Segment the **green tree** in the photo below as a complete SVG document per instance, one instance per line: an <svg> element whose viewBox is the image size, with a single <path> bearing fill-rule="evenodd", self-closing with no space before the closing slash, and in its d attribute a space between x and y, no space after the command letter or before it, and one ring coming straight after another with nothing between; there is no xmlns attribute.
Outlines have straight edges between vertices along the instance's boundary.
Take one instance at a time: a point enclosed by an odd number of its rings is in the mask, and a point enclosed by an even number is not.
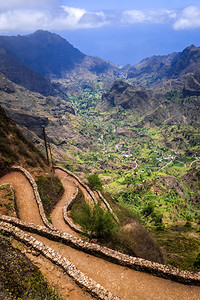
<svg viewBox="0 0 200 300"><path fill-rule="evenodd" d="M98 174L92 174L87 177L89 183L89 187L92 189L102 190L102 183L100 179Z"/></svg>
<svg viewBox="0 0 200 300"><path fill-rule="evenodd" d="M117 226L112 217L109 211L106 211L100 207L100 204L93 205L95 206L93 207L88 206L90 205L85 204L83 208L83 210L81 216L79 216L79 223L81 226L84 232L88 233L93 237L105 240L107 240L113 236L115 234Z"/></svg>

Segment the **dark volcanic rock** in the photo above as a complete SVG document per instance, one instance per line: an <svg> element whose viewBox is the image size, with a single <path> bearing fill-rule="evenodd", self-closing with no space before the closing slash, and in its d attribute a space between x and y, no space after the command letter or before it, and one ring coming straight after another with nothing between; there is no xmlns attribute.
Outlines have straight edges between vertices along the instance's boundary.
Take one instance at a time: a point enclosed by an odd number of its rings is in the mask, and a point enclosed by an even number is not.
<svg viewBox="0 0 200 300"><path fill-rule="evenodd" d="M18 62L50 79L54 79L65 78L67 74L73 82L76 77L86 79L91 76L98 76L104 74L111 76L112 80L114 75L121 73L117 66L100 58L91 56L87 56L71 45L68 41L56 34L47 31L37 30L35 33L23 36L0 36L0 47L4 48L11 57Z"/></svg>
<svg viewBox="0 0 200 300"><path fill-rule="evenodd" d="M33 71L24 66L20 63L10 56L4 48L0 48L0 72L4 74L8 79L17 84L19 84L23 86L29 90L40 93L44 95L49 95L53 93L51 84L49 80L44 77L40 74Z"/></svg>
<svg viewBox="0 0 200 300"><path fill-rule="evenodd" d="M199 71L194 74L190 74L186 79L185 84L183 91L183 95L184 97L191 96L200 96L200 73Z"/></svg>
<svg viewBox="0 0 200 300"><path fill-rule="evenodd" d="M49 123L48 118L44 117L42 117L32 114L28 114L22 113L18 111L10 109L11 110L7 110L7 113L10 118L21 127L25 127L30 130L34 132L35 132L38 137L43 138L42 127L45 126L45 128L48 124Z"/></svg>
<svg viewBox="0 0 200 300"><path fill-rule="evenodd" d="M99 105L105 108L111 107L120 106L125 109L130 109L135 111L133 112L139 115L143 115L146 111L147 112L155 105L155 101L152 101L152 91L146 89L142 87L135 87L128 84L120 80L114 83L111 89L108 93L104 94L102 98L102 103Z"/></svg>
<svg viewBox="0 0 200 300"><path fill-rule="evenodd" d="M170 69L168 72L167 76L170 77L179 77L189 73L193 73L197 71L197 70L200 66L200 48L193 45L189 46L191 47L188 47L181 52L178 58L174 61L172 61Z"/></svg>
<svg viewBox="0 0 200 300"><path fill-rule="evenodd" d="M154 87L164 83L170 79L178 79L178 83L179 85L181 80L184 87L185 80L185 76L192 73L196 73L200 66L200 48L193 45L186 48L181 52L177 53L173 53L169 55L163 56L153 56L143 60L139 63L133 67L129 68L127 78L129 78L136 84L145 86L150 87Z"/></svg>
<svg viewBox="0 0 200 300"><path fill-rule="evenodd" d="M0 74L0 91L3 91L9 94L12 93L16 92L15 91L14 85L13 85L11 81L9 81L1 72Z"/></svg>
<svg viewBox="0 0 200 300"><path fill-rule="evenodd" d="M128 71L127 79L128 78L133 78L135 83L137 84L141 84L144 86L159 85L164 79L168 78L168 74L172 64L177 61L180 55L180 53L172 53L172 54L161 56L153 56L143 60L139 63L133 67L131 67Z"/></svg>
<svg viewBox="0 0 200 300"><path fill-rule="evenodd" d="M137 86L132 86L122 81L116 81L109 92L103 95L102 100L98 104L98 109L103 110L107 110L113 107L121 108L130 110L135 115L144 116L143 120L137 125L142 126L146 124L150 124L159 126L164 123L169 125L180 124L189 124L197 126L200 126L199 118L200 112L200 100L197 98L181 98L177 101L168 100L168 94L163 92L163 94L157 89L152 90ZM187 93L189 95L196 95L200 92L199 73L197 73L193 76L189 75L186 87L183 93ZM116 117L119 119L120 115Z"/></svg>
<svg viewBox="0 0 200 300"><path fill-rule="evenodd" d="M154 124L158 126L159 126L164 123L169 125L182 124L189 124L194 125L199 127L200 125L199 114L200 116L200 100L196 99L190 99L188 100L175 103L169 103L164 105L160 105L155 111L150 113L147 116L146 115L141 123L142 126L146 123Z"/></svg>
<svg viewBox="0 0 200 300"><path fill-rule="evenodd" d="M41 74L50 78L53 77L62 77L62 73L68 70L73 69L76 63L80 63L83 59L85 55L75 48L69 43L58 35L45 31L39 30L35 32L35 33L23 36L10 36L12 37L4 36L0 36L0 45L2 45L12 57L29 68Z"/></svg>

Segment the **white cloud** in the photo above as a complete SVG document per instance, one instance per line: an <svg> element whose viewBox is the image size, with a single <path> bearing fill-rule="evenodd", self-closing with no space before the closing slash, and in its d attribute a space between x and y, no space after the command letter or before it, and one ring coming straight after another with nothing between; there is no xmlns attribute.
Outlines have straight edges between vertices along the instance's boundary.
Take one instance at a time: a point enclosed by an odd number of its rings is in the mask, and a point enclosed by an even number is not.
<svg viewBox="0 0 200 300"><path fill-rule="evenodd" d="M186 7L180 14L174 25L173 24L174 29L179 30L189 29L200 28L200 7L194 6L188 6L190 7Z"/></svg>
<svg viewBox="0 0 200 300"><path fill-rule="evenodd" d="M9 11L3 14L0 14L0 29L2 32L15 31L25 31L34 30L40 28L37 26L41 26L45 27L45 23L47 22L48 16L43 14L41 11L34 11L34 13L30 10L26 10L25 14L24 11L16 10L14 11Z"/></svg>
<svg viewBox="0 0 200 300"><path fill-rule="evenodd" d="M84 9L76 8L64 6L62 6L63 10L66 12L66 16L65 17L68 24L72 26L76 26L79 22L82 16L86 14L88 12Z"/></svg>
<svg viewBox="0 0 200 300"><path fill-rule="evenodd" d="M52 30L64 30L68 29L89 28L99 27L109 23L106 19L106 17L103 12L89 12L84 9L64 6L55 9L44 9L46 10L38 9L33 9L35 10L27 9L9 10L0 12L0 32L8 32L27 31L39 29Z"/></svg>
<svg viewBox="0 0 200 300"><path fill-rule="evenodd" d="M105 12L99 11L101 12L88 12L81 17L80 21L80 25L84 25L84 26L89 28L94 27L98 27L110 24L109 18L108 20L106 16L104 13Z"/></svg>
<svg viewBox="0 0 200 300"><path fill-rule="evenodd" d="M127 10L129 11L125 11L123 14L122 22L127 23L142 23L144 22L146 18L144 13L142 11L136 10Z"/></svg>
<svg viewBox="0 0 200 300"><path fill-rule="evenodd" d="M130 24L139 23L163 23L168 22L175 18L176 18L176 11L171 10L157 9L158 10L152 9L148 9L146 10L128 10L123 12L123 16L122 21L124 23Z"/></svg>
<svg viewBox="0 0 200 300"><path fill-rule="evenodd" d="M50 30L66 30L84 28L94 28L109 25L129 25L137 23L160 24L170 24L176 30L200 27L200 7L190 6L180 11L161 9L131 10L121 11L109 10L111 11L88 11L83 8L78 8L66 6L60 6L61 0L8 0L0 4L0 33L7 33L28 32L39 29Z"/></svg>

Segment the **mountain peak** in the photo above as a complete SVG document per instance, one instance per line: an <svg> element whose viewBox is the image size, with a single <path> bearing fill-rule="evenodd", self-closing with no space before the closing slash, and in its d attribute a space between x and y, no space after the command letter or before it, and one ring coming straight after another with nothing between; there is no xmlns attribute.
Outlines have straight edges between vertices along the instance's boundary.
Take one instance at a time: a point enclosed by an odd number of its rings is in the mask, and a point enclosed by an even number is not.
<svg viewBox="0 0 200 300"><path fill-rule="evenodd" d="M192 44L189 46L185 48L190 50L194 48L198 48L193 44Z"/></svg>
<svg viewBox="0 0 200 300"><path fill-rule="evenodd" d="M37 30L36 32L24 36L6 37L0 36L0 45L6 49L13 57L15 59L29 68L47 77L52 78L58 78L63 77L64 73L74 68L75 65L81 63L85 56L82 52L75 48L68 42L63 38L57 34L42 30Z"/></svg>
<svg viewBox="0 0 200 300"><path fill-rule="evenodd" d="M33 33L26 35L23 37L30 39L34 38L34 40L37 39L41 39L39 38L45 39L43 38L47 39L46 38L48 39L51 38L52 40L53 41L58 40L62 41L61 40L66 42L67 44L68 42L66 40L57 34L46 30L38 30Z"/></svg>

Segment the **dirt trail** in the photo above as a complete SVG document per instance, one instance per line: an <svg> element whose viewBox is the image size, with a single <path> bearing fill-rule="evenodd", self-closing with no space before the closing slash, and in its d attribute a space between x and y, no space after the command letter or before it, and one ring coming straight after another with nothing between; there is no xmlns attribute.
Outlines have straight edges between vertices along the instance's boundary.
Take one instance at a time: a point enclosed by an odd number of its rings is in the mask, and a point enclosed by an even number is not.
<svg viewBox="0 0 200 300"><path fill-rule="evenodd" d="M115 295L119 296L125 300L162 300L184 300L200 300L200 287L193 287L184 285L147 274L116 265L72 248L57 242L51 241L43 237L37 235L33 235L45 244L58 251L75 264L77 268L78 268L88 276L92 278L109 290ZM13 173L6 176L11 175L13 185L17 192L17 197L21 195L17 202L21 202L20 207L30 201L25 192L24 194L24 188L21 183L18 187L19 178L14 185L15 177L20 175L24 176L17 172L13 178ZM73 191L73 183L68 180L69 196ZM37 214L37 206L31 206L31 214ZM27 221L34 220L31 216ZM66 176L65 172L59 176ZM6 184L9 180L7 176ZM60 203L60 207L64 204ZM62 231L65 231L64 227ZM30 184L29 187L31 189Z"/></svg>
<svg viewBox="0 0 200 300"><path fill-rule="evenodd" d="M29 222L39 225L44 225L41 219L36 202L34 196L32 188L29 182L24 175L19 172L12 172L0 178L0 185L4 183L9 183L14 187L16 197L17 207L19 214L20 219ZM37 258L29 253L26 254L33 263L38 266L41 271L46 277L50 283L58 288L60 293L65 299L80 300L90 300L93 298L87 293L86 293L80 288L58 267L41 255ZM43 239L40 240L44 243Z"/></svg>
<svg viewBox="0 0 200 300"><path fill-rule="evenodd" d="M51 214L52 222L54 227L61 231L63 231L73 235L77 235L65 222L63 218L63 208L67 201L68 200L73 196L76 191L76 187L75 186L69 178L68 178L65 173L65 177L61 177L61 181L65 190L61 200L58 202L53 211Z"/></svg>
<svg viewBox="0 0 200 300"><path fill-rule="evenodd" d="M47 279L50 285L57 290L59 290L59 294L65 298L63 299L78 300L89 300L93 299L90 295L82 290L83 289L78 288L70 277L66 275L62 269L54 264L49 260L42 256L37 256L37 257L30 252L27 251L27 247L23 244L13 239L12 244L15 248L19 248L22 252L26 251L26 255L33 263L33 264L37 266L45 276Z"/></svg>
<svg viewBox="0 0 200 300"><path fill-rule="evenodd" d="M79 184L78 180L77 180L73 177L69 175L65 172L59 169L55 169L55 172L57 176L61 179L63 178L67 178L73 180L79 187L82 192L87 203L91 204L92 202L93 204L93 199L92 201L91 197L87 191L83 186Z"/></svg>
<svg viewBox="0 0 200 300"><path fill-rule="evenodd" d="M51 262L47 259L41 256L37 257L36 257L31 254L27 254L28 258L38 267L45 276L50 284L54 287L59 290L60 295L61 295L65 298L63 299L78 300L92 300L93 298L87 293L82 290L82 289L78 288L71 278L65 274L63 270Z"/></svg>
<svg viewBox="0 0 200 300"><path fill-rule="evenodd" d="M136 271L108 262L104 260L74 249L68 246L55 242L46 239L35 234L34 237L60 253L66 257L77 266L76 267L86 275L90 277L113 293L113 294L118 296L125 300L181 300L200 300L200 287L193 287L184 285L168 280L160 278L144 273Z"/></svg>
<svg viewBox="0 0 200 300"><path fill-rule="evenodd" d="M24 175L19 172L12 172L0 178L0 185L4 183L10 183L13 187L15 191L17 207L18 213L21 220L33 223L37 225L44 225L41 219L35 199L33 191L31 186L29 182L25 177Z"/></svg>

